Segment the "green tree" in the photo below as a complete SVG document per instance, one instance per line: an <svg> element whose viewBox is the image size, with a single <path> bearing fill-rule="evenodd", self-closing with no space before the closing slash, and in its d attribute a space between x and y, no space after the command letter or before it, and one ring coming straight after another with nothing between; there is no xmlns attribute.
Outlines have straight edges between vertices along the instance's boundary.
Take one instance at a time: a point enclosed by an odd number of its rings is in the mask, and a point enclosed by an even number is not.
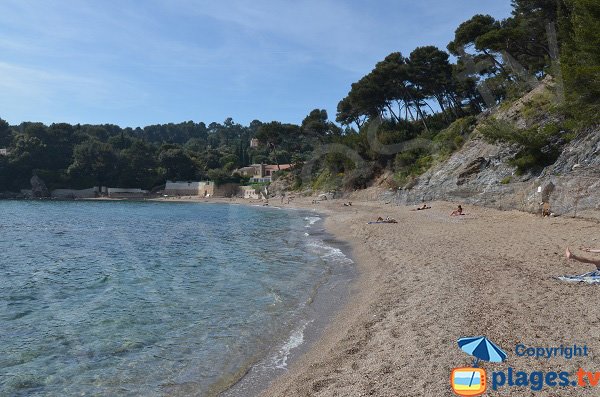
<svg viewBox="0 0 600 397"><path fill-rule="evenodd" d="M158 161L161 167L165 168L165 178L169 180L194 180L198 170L197 165L184 149L177 147L167 147L162 149L158 157Z"/></svg>
<svg viewBox="0 0 600 397"><path fill-rule="evenodd" d="M154 147L143 141L139 140L132 140L131 145L120 153L119 158L119 185L125 187L137 187L149 189L158 184L160 177L157 170L158 164L157 165L156 151Z"/></svg>
<svg viewBox="0 0 600 397"><path fill-rule="evenodd" d="M0 193L2 192L9 191L11 187L9 182L11 178L11 170L9 166L9 159L5 156L0 156Z"/></svg>
<svg viewBox="0 0 600 397"><path fill-rule="evenodd" d="M449 43L447 47L451 54L458 56L464 55L464 51L468 49L474 49L476 53L484 54L486 59L499 69L505 71L504 67L498 59L498 48L491 48L490 43L492 37L496 37L501 28L501 24L489 15L485 15L477 14L467 21L461 23L455 32L455 39Z"/></svg>
<svg viewBox="0 0 600 397"><path fill-rule="evenodd" d="M12 143L13 136L12 135L12 131L9 124L4 120L0 118L0 148L5 148L9 147Z"/></svg>
<svg viewBox="0 0 600 397"><path fill-rule="evenodd" d="M460 107L457 102L454 92L453 70L449 60L449 55L443 51L434 46L426 46L424 47L419 47L412 52L409 57L410 73L411 80L425 98L433 98L437 101L443 113L449 108L456 113L460 111Z"/></svg>
<svg viewBox="0 0 600 397"><path fill-rule="evenodd" d="M90 183L100 186L107 186L112 183L116 182L117 170L117 156L110 145L99 141L95 139L91 139L75 146L73 152L73 161L68 168L68 173L75 182L81 187L90 187L84 185Z"/></svg>
<svg viewBox="0 0 600 397"><path fill-rule="evenodd" d="M301 131L302 135L310 139L316 139L322 144L328 136L336 135L340 136L341 130L335 124L329 121L327 111L323 109L314 109L303 119L301 126Z"/></svg>
<svg viewBox="0 0 600 397"><path fill-rule="evenodd" d="M567 99L571 110L578 118L597 123L600 112L600 34L600 2L593 0L566 0L562 9L561 28L562 35L564 39L561 51L561 62L565 84Z"/></svg>

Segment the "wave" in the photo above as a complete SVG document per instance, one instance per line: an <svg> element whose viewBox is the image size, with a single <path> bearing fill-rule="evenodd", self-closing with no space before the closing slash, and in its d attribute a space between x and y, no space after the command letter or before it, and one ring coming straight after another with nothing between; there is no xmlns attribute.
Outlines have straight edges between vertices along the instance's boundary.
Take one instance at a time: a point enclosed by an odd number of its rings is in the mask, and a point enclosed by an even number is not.
<svg viewBox="0 0 600 397"><path fill-rule="evenodd" d="M290 354L292 350L300 346L304 343L304 332L308 324L312 323L313 319L309 321L305 321L292 333L288 339L279 349L276 355L269 360L265 366L266 368L275 369L287 369L287 362Z"/></svg>
<svg viewBox="0 0 600 397"><path fill-rule="evenodd" d="M339 248L334 247L328 244L324 240L316 239L307 243L307 246L315 253L327 261L334 260L338 263L341 264L349 265L353 263L352 259L351 259Z"/></svg>
<svg viewBox="0 0 600 397"><path fill-rule="evenodd" d="M304 227L308 228L310 227L322 219L321 217L313 216L310 216L303 218L309 223Z"/></svg>

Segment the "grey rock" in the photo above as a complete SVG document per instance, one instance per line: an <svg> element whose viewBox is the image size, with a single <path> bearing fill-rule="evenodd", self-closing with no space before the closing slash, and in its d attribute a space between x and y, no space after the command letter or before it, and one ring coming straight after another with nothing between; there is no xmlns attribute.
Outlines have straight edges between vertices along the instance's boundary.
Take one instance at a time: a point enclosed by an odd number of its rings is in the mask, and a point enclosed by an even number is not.
<svg viewBox="0 0 600 397"><path fill-rule="evenodd" d="M38 175L33 175L31 179L30 180L32 196L34 198L48 198L50 197L50 193L42 179L37 176Z"/></svg>
<svg viewBox="0 0 600 397"><path fill-rule="evenodd" d="M541 202L548 202L552 212L558 215L581 216L596 216L588 210L600 210L600 128L588 130L566 145L555 163L545 168L538 174L515 175L515 168L508 164L508 160L516 154L516 148L505 145L496 145L477 139L467 142L463 148L456 152L445 162L437 165L415 180L411 189L401 189L396 196L397 202L403 204L417 204L425 201L442 200L487 206L503 209L514 209L537 213L541 212ZM506 177L511 177L508 183Z"/></svg>

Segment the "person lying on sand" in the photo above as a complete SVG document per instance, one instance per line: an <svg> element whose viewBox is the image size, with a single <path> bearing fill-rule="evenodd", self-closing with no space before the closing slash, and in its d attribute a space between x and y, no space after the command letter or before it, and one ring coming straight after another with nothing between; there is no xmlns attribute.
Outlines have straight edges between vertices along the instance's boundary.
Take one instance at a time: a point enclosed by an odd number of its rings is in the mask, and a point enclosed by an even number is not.
<svg viewBox="0 0 600 397"><path fill-rule="evenodd" d="M565 254L567 259L572 259L583 263L587 263L594 264L597 268L597 270L600 270L600 259L592 259L579 256L574 255L576 254L571 253L568 247L567 248ZM600 250L589 250L586 252L600 252Z"/></svg>
<svg viewBox="0 0 600 397"><path fill-rule="evenodd" d="M600 249L596 249L584 248L582 247L581 249L586 252L595 253L600 253Z"/></svg>
<svg viewBox="0 0 600 397"><path fill-rule="evenodd" d="M349 203L343 203L344 208L345 207L350 206L352 206L352 202L347 202Z"/></svg>
<svg viewBox="0 0 600 397"><path fill-rule="evenodd" d="M377 220L377 222L384 223L398 223L395 219L388 217L387 216L384 220L382 217L378 217Z"/></svg>
<svg viewBox="0 0 600 397"><path fill-rule="evenodd" d="M432 208L431 206L427 206L427 205L425 202L422 207L419 207L415 209L410 210L413 211L417 211L430 209Z"/></svg>
<svg viewBox="0 0 600 397"><path fill-rule="evenodd" d="M453 211L450 215L451 216L455 216L464 215L463 212L463 210L461 206L462 205L458 205L457 209Z"/></svg>

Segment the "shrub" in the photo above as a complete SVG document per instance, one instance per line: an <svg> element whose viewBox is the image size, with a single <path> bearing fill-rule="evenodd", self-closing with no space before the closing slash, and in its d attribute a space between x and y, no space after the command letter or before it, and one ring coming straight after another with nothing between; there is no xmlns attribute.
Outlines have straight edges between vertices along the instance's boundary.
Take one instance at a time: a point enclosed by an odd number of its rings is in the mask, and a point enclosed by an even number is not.
<svg viewBox="0 0 600 397"><path fill-rule="evenodd" d="M509 122L492 119L478 129L486 139L492 142L502 142L518 145L520 149L513 159L509 160L509 163L517 168L517 174L520 175L530 170L543 167L551 164L557 159L560 152L560 147L565 141L561 138L562 131L559 125L555 124L548 124L542 127L535 127L528 129L519 129Z"/></svg>

